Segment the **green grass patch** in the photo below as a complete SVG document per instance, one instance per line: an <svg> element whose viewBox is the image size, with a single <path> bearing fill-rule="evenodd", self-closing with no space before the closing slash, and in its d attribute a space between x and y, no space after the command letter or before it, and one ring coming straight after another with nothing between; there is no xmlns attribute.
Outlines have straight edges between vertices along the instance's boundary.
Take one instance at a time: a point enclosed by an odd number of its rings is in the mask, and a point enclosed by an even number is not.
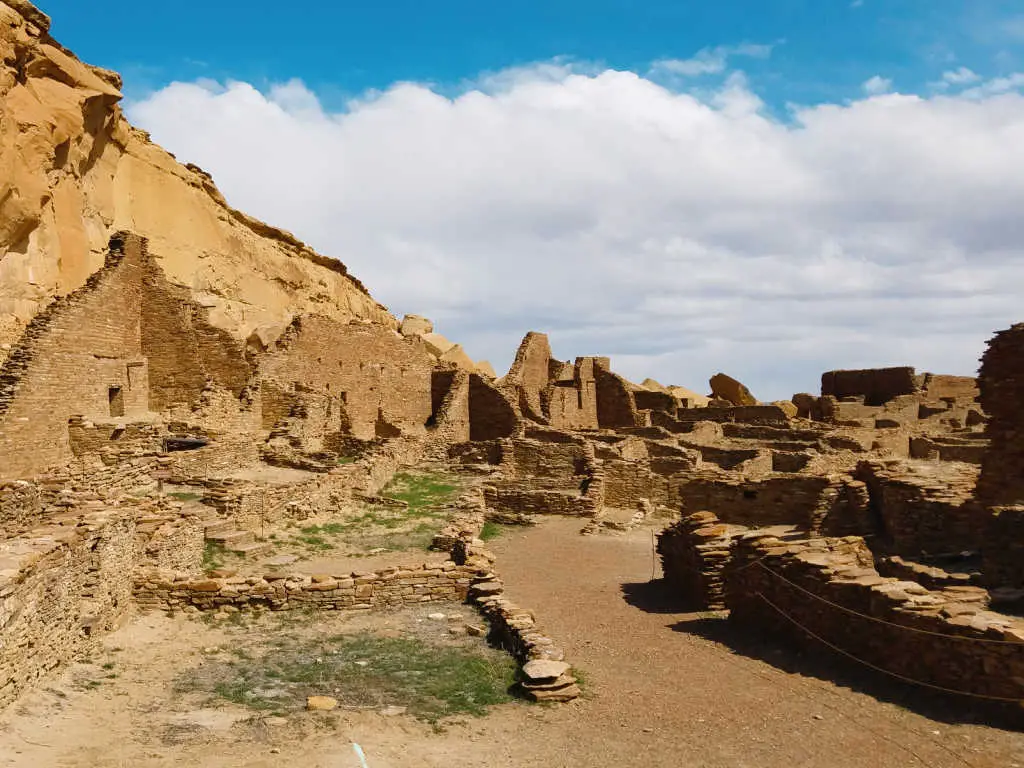
<svg viewBox="0 0 1024 768"><path fill-rule="evenodd" d="M491 521L486 521L480 531L479 538L484 541L489 541L497 538L505 532L505 527L498 523Z"/></svg>
<svg viewBox="0 0 1024 768"><path fill-rule="evenodd" d="M410 515L429 514L428 508L443 505L453 500L459 488L446 478L428 474L398 473L383 491L383 495L408 503Z"/></svg>
<svg viewBox="0 0 1024 768"><path fill-rule="evenodd" d="M220 543L212 541L206 541L204 545L203 558L203 569L208 571L223 568L230 559L237 558L234 554L230 552Z"/></svg>
<svg viewBox="0 0 1024 768"><path fill-rule="evenodd" d="M411 715L433 724L452 715L484 716L488 707L513 700L509 690L515 683L515 663L507 654L488 648L437 645L415 638L362 634L337 636L317 641L286 638L273 649L246 649L247 663L208 662L179 679L179 690L207 692L220 699L261 711L303 709L307 696L322 695L335 697L343 707L356 708L404 706Z"/></svg>
<svg viewBox="0 0 1024 768"><path fill-rule="evenodd" d="M354 457L346 456L338 457L336 461L337 465L342 465L354 463L357 459Z"/></svg>
<svg viewBox="0 0 1024 768"><path fill-rule="evenodd" d="M446 507L461 490L459 485L444 477L427 474L399 473L382 493L389 498L403 502L407 505L369 505L356 514L340 521L317 525L297 526L275 538L274 542L280 552L294 552L303 556L313 556L345 547L353 557L385 551L405 551L419 549L428 549L434 535L444 525L449 513Z"/></svg>

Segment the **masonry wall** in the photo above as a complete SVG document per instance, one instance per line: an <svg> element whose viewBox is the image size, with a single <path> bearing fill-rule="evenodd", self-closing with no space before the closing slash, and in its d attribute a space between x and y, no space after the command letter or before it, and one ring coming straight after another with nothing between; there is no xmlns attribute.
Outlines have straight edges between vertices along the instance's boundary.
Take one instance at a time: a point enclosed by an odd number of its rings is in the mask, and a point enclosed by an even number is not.
<svg viewBox="0 0 1024 768"><path fill-rule="evenodd" d="M822 375L821 395L838 398L863 396L865 404L869 406L881 405L897 396L917 393L924 382L924 375L917 376L913 367L895 367L875 369L841 370L827 372Z"/></svg>
<svg viewBox="0 0 1024 768"><path fill-rule="evenodd" d="M855 538L786 543L757 532L738 537L733 546L733 557L726 571L726 597L730 621L755 632L776 634L795 644L823 648L821 641L807 635L805 629L864 662L911 679L972 694L1024 701L1024 620L983 611L984 590L961 587L954 592L932 592L918 584L880 576L872 567L864 543Z"/></svg>
<svg viewBox="0 0 1024 768"><path fill-rule="evenodd" d="M871 509L882 540L877 543L894 554L910 557L947 554L980 549L986 516L972 498L976 468L972 465L946 463L943 474L935 475L927 471L928 465L891 461L887 462L863 462L856 468L855 477L865 483L870 497Z"/></svg>
<svg viewBox="0 0 1024 768"><path fill-rule="evenodd" d="M339 397L344 406L352 435L360 438L391 437L401 434L424 434L432 412L432 377L433 361L420 340L402 337L390 329L373 325L346 323L307 314L296 320L274 350L260 363L260 376L286 390L295 382L323 394Z"/></svg>
<svg viewBox="0 0 1024 768"><path fill-rule="evenodd" d="M545 390L543 402L549 417L549 423L553 428L580 430L592 430L598 428L597 406L597 391L594 370L594 358L577 358L573 370L573 378L568 381L555 382Z"/></svg>
<svg viewBox="0 0 1024 768"><path fill-rule="evenodd" d="M596 364L594 369L596 385L598 426L603 429L614 429L626 427L643 426L643 421L638 413L634 397L625 380L612 372L604 364Z"/></svg>
<svg viewBox="0 0 1024 768"><path fill-rule="evenodd" d="M514 404L508 401L505 395L476 373L469 376L468 406L469 428L469 439L473 441L486 441L509 437L520 431L522 420L516 410Z"/></svg>
<svg viewBox="0 0 1024 768"><path fill-rule="evenodd" d="M206 310L194 303L187 288L171 285L157 265L152 261L144 277L144 300L141 306L141 349L148 362L150 407L157 412L176 406L195 404L208 386L218 387L237 397L249 382L252 370L245 357L243 347L226 332L210 325L206 319Z"/></svg>
<svg viewBox="0 0 1024 768"><path fill-rule="evenodd" d="M657 551L661 558L665 580L673 595L685 607L694 610L720 610L725 608L724 571L730 558L731 540L748 528L724 525L712 512L700 511L685 516L679 521L663 530L658 536Z"/></svg>
<svg viewBox="0 0 1024 768"><path fill-rule="evenodd" d="M66 424L74 413L103 419L111 417L111 391L119 389L126 416L146 412L148 395L144 383L130 379L129 364L141 362L142 352L139 321L145 253L143 240L127 236L116 241L105 266L80 289L57 301L33 320L0 372L0 477L28 477L71 457Z"/></svg>
<svg viewBox="0 0 1024 768"><path fill-rule="evenodd" d="M427 566L411 569L390 568L372 572L352 572L320 575L208 578L157 570L142 571L134 580L134 596L140 607L170 610L191 606L205 611L228 608L245 609L257 606L280 610L306 606L329 610L365 610L398 607L426 602L464 600L478 569L447 561L435 567Z"/></svg>
<svg viewBox="0 0 1024 768"><path fill-rule="evenodd" d="M524 416L538 422L546 422L542 405L541 394L548 387L551 350L546 334L529 332L522 341L509 372L503 380L505 388Z"/></svg>
<svg viewBox="0 0 1024 768"><path fill-rule="evenodd" d="M684 509L693 511L706 510L713 512L723 523L743 525L754 527L779 525L796 526L809 531L822 515L823 495L830 484L829 478L817 476L791 476L771 477L758 481L748 481L741 478L704 476L691 478L681 484L679 490Z"/></svg>
<svg viewBox="0 0 1024 768"><path fill-rule="evenodd" d="M995 334L983 356L979 378L981 404L990 418L985 430L990 442L989 449L983 460L977 490L978 499L982 504L1003 506L1024 505L1024 396L1024 324L1019 324Z"/></svg>
<svg viewBox="0 0 1024 768"><path fill-rule="evenodd" d="M134 524L126 515L104 512L84 517L76 526L65 526L42 537L13 539L0 544L0 650L0 707L9 703L36 681L76 654L90 647L98 635L115 627L129 607L135 540Z"/></svg>

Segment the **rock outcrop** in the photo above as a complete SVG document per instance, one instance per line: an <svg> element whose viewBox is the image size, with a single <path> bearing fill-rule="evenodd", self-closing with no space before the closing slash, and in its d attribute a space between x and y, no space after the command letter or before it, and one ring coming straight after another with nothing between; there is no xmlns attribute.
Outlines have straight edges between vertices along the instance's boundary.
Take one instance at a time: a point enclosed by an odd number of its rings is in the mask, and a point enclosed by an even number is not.
<svg viewBox="0 0 1024 768"><path fill-rule="evenodd" d="M119 106L121 81L117 74L86 65L49 36L49 19L26 0L0 0L0 363L31 320L56 298L71 293L102 267L109 239L115 231L128 230L146 237L168 280L189 290L208 311L210 322L242 342L262 329L285 326L294 316L314 312L342 320L358 319L397 328L397 322L339 262L320 255L288 233L258 221L230 207L207 173L192 165L183 165L127 122Z"/></svg>

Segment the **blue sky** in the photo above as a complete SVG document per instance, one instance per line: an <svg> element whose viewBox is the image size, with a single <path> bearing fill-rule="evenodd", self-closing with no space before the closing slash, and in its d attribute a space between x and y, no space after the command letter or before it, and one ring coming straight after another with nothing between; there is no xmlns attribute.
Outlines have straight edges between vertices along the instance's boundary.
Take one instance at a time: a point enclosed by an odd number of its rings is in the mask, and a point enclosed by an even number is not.
<svg viewBox="0 0 1024 768"><path fill-rule="evenodd" d="M423 313L475 359L490 359L501 372L526 330L548 331L557 356L611 355L616 369L637 381L650 377L700 390L717 370L737 376L768 401L817 388L822 370L911 364L923 371L971 375L991 333L1019 321L1024 265L1024 7L1022 0L783 0L643 3L624 0L481 2L270 3L262 0L159 3L39 0L54 19L53 35L85 60L125 74L128 117L183 161L209 170L232 205L296 234L323 253L340 259L396 314ZM193 286L216 295L216 284Z"/></svg>
<svg viewBox="0 0 1024 768"><path fill-rule="evenodd" d="M1024 6L1017 0L747 0L645 2L634 0L518 0L512 3L485 3L469 0L286 3L268 0L223 0L126 3L121 0L41 0L41 7L55 18L54 35L86 60L124 73L129 95L139 96L174 80L237 79L259 85L299 77L331 107L370 88L382 89L399 80L414 80L450 85L481 73L563 56L616 69L642 71L655 59L686 59L702 48L748 44L776 45L770 60L750 61L743 67L761 96L772 104L832 101L856 95L862 82L881 72L903 90L917 91L954 63L967 66L987 79L1020 69L1024 29Z"/></svg>

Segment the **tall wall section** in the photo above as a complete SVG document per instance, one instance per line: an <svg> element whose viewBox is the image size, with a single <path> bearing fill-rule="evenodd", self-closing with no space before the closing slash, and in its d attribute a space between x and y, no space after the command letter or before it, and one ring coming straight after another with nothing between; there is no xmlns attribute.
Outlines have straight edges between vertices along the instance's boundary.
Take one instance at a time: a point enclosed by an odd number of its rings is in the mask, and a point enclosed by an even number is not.
<svg viewBox="0 0 1024 768"><path fill-rule="evenodd" d="M35 318L0 371L4 388L0 396L0 476L9 477L31 474L72 456L67 432L68 417L77 413L93 418L145 413L149 395L139 378L144 369L140 331L144 246L138 239L115 241L104 267L79 290L61 299Z"/></svg>
<svg viewBox="0 0 1024 768"><path fill-rule="evenodd" d="M361 438L390 437L399 434L423 434L432 413L432 375L434 361L419 338L406 338L381 325L340 322L326 317L309 315L298 318L261 362L260 377L280 388L304 386L325 394L340 398L351 434ZM343 428L339 417L339 431Z"/></svg>
<svg viewBox="0 0 1024 768"><path fill-rule="evenodd" d="M78 414L88 419L137 418L172 405L195 406L209 389L220 390L237 410L237 397L252 375L241 344L206 321L205 310L187 299L187 294L168 283L156 258L149 253L145 239L125 232L112 237L105 266L74 292L50 304L46 310L35 317L0 368L0 477L31 476L72 457L67 421Z"/></svg>
<svg viewBox="0 0 1024 768"><path fill-rule="evenodd" d="M181 163L128 124L119 107L121 81L117 74L85 65L49 36L49 20L26 1L0 2L0 361L31 320L55 299L79 288L104 265L107 241L113 232L126 229L147 237L169 281L186 289L207 311L208 323L243 341L255 332L264 336L278 334L296 315L313 312L342 320L357 318L395 328L396 322L337 261L320 256L288 233L263 224L229 207L206 172Z"/></svg>

